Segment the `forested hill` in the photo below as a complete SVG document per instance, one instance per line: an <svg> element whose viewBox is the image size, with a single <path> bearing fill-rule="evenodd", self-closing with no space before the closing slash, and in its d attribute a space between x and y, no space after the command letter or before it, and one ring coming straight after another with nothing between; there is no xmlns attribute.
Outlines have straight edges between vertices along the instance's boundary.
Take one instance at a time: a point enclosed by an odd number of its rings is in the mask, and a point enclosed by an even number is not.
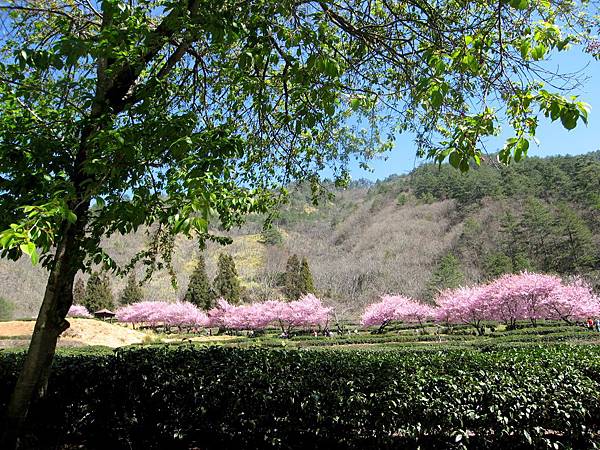
<svg viewBox="0 0 600 450"><path fill-rule="evenodd" d="M289 203L283 207L273 229L262 233L262 219L254 216L243 229L231 233L235 243L223 249L212 244L207 251L207 265L210 276L214 274L218 253L223 250L233 255L248 301L281 296L281 276L289 256L295 253L308 259L318 292L326 301L338 303L338 311L352 315L364 304L382 293L401 293L429 300L439 288L490 279L506 272L529 270L558 273L566 276L581 275L600 285L600 151L580 156L533 157L507 167L500 167L491 157L465 175L446 165L423 165L407 175L397 176L375 183L359 180L343 191L335 191L335 200L325 199L313 206L309 187L294 187ZM17 316L32 315L39 305L46 275L40 267L32 269L26 260L15 263L0 261L0 295L15 303ZM174 258L179 284L179 291L172 290L167 273L160 274L145 287L146 297L154 299L176 299L182 296L199 251L193 241L180 240ZM142 247L148 237L139 234L112 238L107 244L108 253L122 261ZM113 278L113 289L117 295L125 282Z"/></svg>

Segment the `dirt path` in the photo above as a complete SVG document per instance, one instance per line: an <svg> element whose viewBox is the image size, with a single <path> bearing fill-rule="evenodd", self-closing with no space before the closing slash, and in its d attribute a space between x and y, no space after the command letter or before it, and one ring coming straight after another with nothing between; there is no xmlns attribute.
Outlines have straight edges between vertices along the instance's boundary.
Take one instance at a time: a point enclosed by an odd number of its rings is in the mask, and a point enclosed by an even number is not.
<svg viewBox="0 0 600 450"><path fill-rule="evenodd" d="M62 334L59 340L59 346L79 346L94 345L112 347L117 347L129 345L142 342L147 335L142 332L123 327L119 325L93 319L82 319L70 318L71 327ZM16 346L27 345L33 330L34 325L34 321L10 321L8 322L0 322L0 346L5 348Z"/></svg>

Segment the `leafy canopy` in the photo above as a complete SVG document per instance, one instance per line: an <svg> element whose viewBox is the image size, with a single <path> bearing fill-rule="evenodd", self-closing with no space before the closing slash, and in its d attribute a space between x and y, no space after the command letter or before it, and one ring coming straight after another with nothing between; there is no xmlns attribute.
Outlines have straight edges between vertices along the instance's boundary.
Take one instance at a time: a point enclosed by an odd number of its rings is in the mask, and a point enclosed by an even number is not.
<svg viewBox="0 0 600 450"><path fill-rule="evenodd" d="M471 162L480 163L481 139L499 132L499 123L506 121L515 131L499 157L504 163L525 156L541 114L560 121L568 130L587 120L588 106L576 99L563 96L541 80L547 76L536 63L587 39L585 9L568 0L512 0L508 2L445 0L438 2L360 1L224 0L216 4L207 0L106 0L102 2L7 0L0 2L0 17L4 26L0 41L0 209L4 212L0 220L2 256L15 259L25 254L50 266L55 262L51 250L70 224L83 220L86 226L78 260L84 270L99 262L117 271L119 265L102 250L101 237L153 227L149 248L137 254L131 265L142 260L151 270L169 265L174 234L216 239L208 220L217 217L225 230L241 222L247 213L269 211L286 184L295 179L309 179L317 186L318 174L329 165L339 182L347 181L347 166L353 157L363 161L391 147L398 132L415 132L418 153L467 171Z"/></svg>

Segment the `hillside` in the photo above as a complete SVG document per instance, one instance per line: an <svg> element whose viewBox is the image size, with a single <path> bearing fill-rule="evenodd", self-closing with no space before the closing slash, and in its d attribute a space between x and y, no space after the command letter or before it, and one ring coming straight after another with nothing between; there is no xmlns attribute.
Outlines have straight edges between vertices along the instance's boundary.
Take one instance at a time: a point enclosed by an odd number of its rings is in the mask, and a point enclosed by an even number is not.
<svg viewBox="0 0 600 450"><path fill-rule="evenodd" d="M234 243L224 248L210 243L207 252L208 275L214 275L218 252L223 251L233 254L248 300L271 298L281 295L277 284L289 256L294 253L308 258L319 295L336 303L341 314L352 314L381 293L399 293L429 299L436 290L447 285L480 281L507 272L525 270L555 272L566 276L582 275L598 285L600 263L600 152L574 157L531 158L509 167L498 167L491 159L465 175L447 166L424 165L405 176L394 176L376 183L357 181L345 190L331 189L335 199L322 198L317 206L312 204L309 187L294 187L290 199L273 222L283 241L276 245L266 244L261 234L263 218L253 216L243 228L230 233ZM0 260L0 296L15 303L15 317L33 316L36 312L43 292L46 274L42 268L32 268L26 259L13 263ZM175 245L174 265L178 279L178 291L172 289L168 273L160 272L144 287L146 298L173 300L183 296L198 253L196 242L180 238ZM122 262L144 246L149 237L141 232L131 235L114 237L106 242L107 253ZM112 284L116 295L123 288L125 281L115 278Z"/></svg>

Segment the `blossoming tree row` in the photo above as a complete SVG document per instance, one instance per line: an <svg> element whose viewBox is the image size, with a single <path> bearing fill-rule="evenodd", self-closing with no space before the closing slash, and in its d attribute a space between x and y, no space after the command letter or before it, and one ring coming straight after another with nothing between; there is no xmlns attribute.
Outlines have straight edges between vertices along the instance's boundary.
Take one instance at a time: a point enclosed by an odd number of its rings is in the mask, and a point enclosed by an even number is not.
<svg viewBox="0 0 600 450"><path fill-rule="evenodd" d="M218 306L205 313L189 302L180 302L146 301L132 304L118 309L115 314L116 319L122 323L141 324L152 326L174 326L182 328L216 327L233 330L259 330L274 325L281 327L282 331L288 333L294 328L303 327L326 326L331 309L322 305L321 301L312 294L308 294L296 301L289 302L273 301L237 306L231 305L226 301L222 299L218 301ZM92 317L85 307L78 305L73 305L69 311L69 317Z"/></svg>
<svg viewBox="0 0 600 450"><path fill-rule="evenodd" d="M562 320L568 323L577 320L600 315L600 300L586 283L578 279L565 283L557 276L524 272L516 275L505 275L490 283L476 286L445 290L438 295L434 305L426 305L404 296L383 296L381 301L368 306L362 315L362 325L367 326L380 325L380 330L392 321L413 322L422 323L427 320L434 320L450 324L462 323L471 325L482 335L484 331L483 322L488 321L504 322L508 327L514 327L517 320L528 320L535 324L538 319L549 319Z"/></svg>

